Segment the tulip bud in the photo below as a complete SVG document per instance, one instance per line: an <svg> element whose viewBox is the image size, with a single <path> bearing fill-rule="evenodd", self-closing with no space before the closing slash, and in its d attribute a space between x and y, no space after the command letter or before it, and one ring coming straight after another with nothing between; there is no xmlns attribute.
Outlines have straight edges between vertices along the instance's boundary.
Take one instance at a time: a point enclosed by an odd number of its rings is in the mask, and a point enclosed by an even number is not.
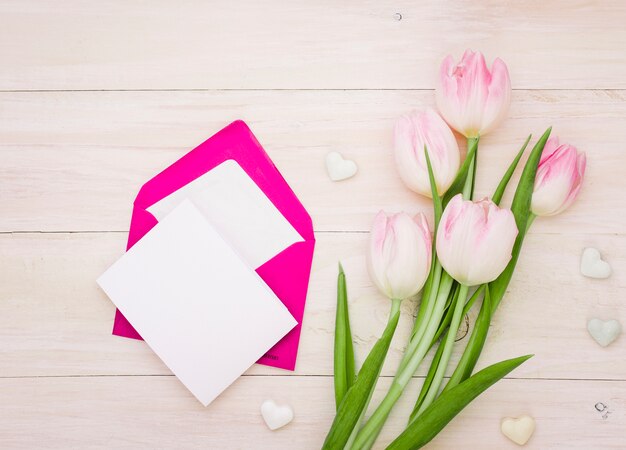
<svg viewBox="0 0 626 450"><path fill-rule="evenodd" d="M424 150L426 146L433 171L438 194L441 195L446 192L454 180L460 164L460 154L457 142L451 130L440 116L432 108L422 112L414 111L407 115L402 116L395 125L394 141L395 157L397 169L403 182L413 191L428 197L432 197L428 171Z"/></svg>
<svg viewBox="0 0 626 450"><path fill-rule="evenodd" d="M399 213L389 217L381 210L374 221L370 236L370 245L368 255L368 267L371 279L381 292L390 299L405 299L411 297L419 292L423 286L430 271L432 255L432 239L425 216L421 213L412 218L407 213Z"/></svg>
<svg viewBox="0 0 626 450"><path fill-rule="evenodd" d="M578 152L576 148L567 144L559 144L558 137L552 137L546 143L537 170L532 198L531 209L536 216L551 216L561 213L573 203L581 187L586 166L586 155L582 152Z"/></svg>
<svg viewBox="0 0 626 450"><path fill-rule="evenodd" d="M513 213L508 209L502 209L490 200L486 198L480 201L464 200L460 193L450 200L442 215L436 238L436 246L437 254L443 268L456 280L463 285L472 286L486 283L495 280L506 267L511 258L513 246L518 232Z"/></svg>
<svg viewBox="0 0 626 450"><path fill-rule="evenodd" d="M487 68L484 56L479 52L466 50L460 62L456 64L452 56L447 56L442 63L436 93L437 104L440 112L449 125L467 138L475 138L488 132L496 127L506 115L510 104L511 96L511 85L507 67L501 59L496 58L493 63L491 71Z"/></svg>

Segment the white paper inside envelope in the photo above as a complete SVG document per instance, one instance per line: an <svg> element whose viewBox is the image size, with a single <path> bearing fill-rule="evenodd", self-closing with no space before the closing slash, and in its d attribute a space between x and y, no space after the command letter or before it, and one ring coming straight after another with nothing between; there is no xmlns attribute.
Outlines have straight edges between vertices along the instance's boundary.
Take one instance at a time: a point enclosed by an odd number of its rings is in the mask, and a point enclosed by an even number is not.
<svg viewBox="0 0 626 450"><path fill-rule="evenodd" d="M185 200L189 199L249 266L256 269L291 245L304 240L236 161L229 159L146 209L160 221Z"/></svg>

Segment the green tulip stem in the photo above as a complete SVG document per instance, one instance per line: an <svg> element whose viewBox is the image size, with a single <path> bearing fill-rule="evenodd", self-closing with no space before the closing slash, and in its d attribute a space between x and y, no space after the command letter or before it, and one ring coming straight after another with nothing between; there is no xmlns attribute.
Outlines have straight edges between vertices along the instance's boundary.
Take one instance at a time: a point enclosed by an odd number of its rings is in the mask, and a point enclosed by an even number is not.
<svg viewBox="0 0 626 450"><path fill-rule="evenodd" d="M388 319L388 323L391 322L394 316L400 309L402 299L391 299L392 303L389 316Z"/></svg>
<svg viewBox="0 0 626 450"><path fill-rule="evenodd" d="M410 356L404 366L399 368L394 380L385 397L359 432L351 449L370 449L379 434L391 410L399 398L430 348L432 340L438 328L445 309L446 302L454 281L447 273L443 272L440 286L431 318L426 324L423 338L419 340L414 352Z"/></svg>
<svg viewBox="0 0 626 450"><path fill-rule="evenodd" d="M537 216L531 212L529 215L527 220L525 233L529 232L528 231L531 227L533 223Z"/></svg>
<svg viewBox="0 0 626 450"><path fill-rule="evenodd" d="M371 400L371 398L375 389L374 385L372 389L369 393L368 398L363 408L359 419L357 423L351 434L347 444L345 448L349 449L356 438L359 429ZM402 299L391 299L392 305L390 311L387 326L392 321L394 317L398 312L401 305Z"/></svg>
<svg viewBox="0 0 626 450"><path fill-rule="evenodd" d="M420 308L425 308L424 314L418 316L412 335L405 351L399 367L399 370L406 366L408 360L415 350L423 337L427 327L423 324L429 323L432 319L432 315L435 308L436 299L437 299L442 272L442 268L438 260L435 260L434 274L431 287L428 293L429 294L427 299L423 299L423 302Z"/></svg>
<svg viewBox="0 0 626 450"><path fill-rule="evenodd" d="M438 392L451 356L456 337L461 321L468 292L468 286L460 285L460 289L457 301L455 307L451 323L444 342L439 345L445 345L436 372L429 389L418 411L416 416L419 416L434 400Z"/></svg>
<svg viewBox="0 0 626 450"><path fill-rule="evenodd" d="M475 168L476 161L475 152L470 162L469 169L462 192L462 195L465 200L471 200L473 195L473 189L475 181L475 176L476 166ZM477 145L478 137L474 138L468 138L467 143L468 151L473 146Z"/></svg>

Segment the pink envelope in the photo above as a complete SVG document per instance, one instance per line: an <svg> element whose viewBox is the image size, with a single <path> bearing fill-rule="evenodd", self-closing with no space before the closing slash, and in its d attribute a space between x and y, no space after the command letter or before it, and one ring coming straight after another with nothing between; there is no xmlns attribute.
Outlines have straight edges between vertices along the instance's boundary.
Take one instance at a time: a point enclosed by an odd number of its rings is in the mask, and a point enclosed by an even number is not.
<svg viewBox="0 0 626 450"><path fill-rule="evenodd" d="M311 218L244 121L235 121L210 138L143 185L135 199L127 247L129 249L157 224L157 219L145 209L154 204L227 160L235 160L302 237L305 241L295 243L255 270L286 307L299 324L264 355L257 363L294 371L298 347L315 242ZM142 338L117 309L113 330L114 335L137 339Z"/></svg>

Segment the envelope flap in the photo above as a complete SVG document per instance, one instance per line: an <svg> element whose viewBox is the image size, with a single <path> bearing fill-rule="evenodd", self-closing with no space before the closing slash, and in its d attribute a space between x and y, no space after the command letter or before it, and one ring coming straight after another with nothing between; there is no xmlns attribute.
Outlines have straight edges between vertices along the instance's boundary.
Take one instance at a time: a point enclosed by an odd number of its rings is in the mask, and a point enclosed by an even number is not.
<svg viewBox="0 0 626 450"><path fill-rule="evenodd" d="M275 294L279 297L298 324L287 336L272 347L258 362L289 370L294 370L297 356L299 338L301 330L305 304L309 282L315 243L314 241L297 242L256 270Z"/></svg>
<svg viewBox="0 0 626 450"><path fill-rule="evenodd" d="M244 121L235 121L210 138L150 180L142 187L135 200L136 208L145 209L204 174L223 162L230 159L235 160L305 240L314 239L312 221L305 209Z"/></svg>

